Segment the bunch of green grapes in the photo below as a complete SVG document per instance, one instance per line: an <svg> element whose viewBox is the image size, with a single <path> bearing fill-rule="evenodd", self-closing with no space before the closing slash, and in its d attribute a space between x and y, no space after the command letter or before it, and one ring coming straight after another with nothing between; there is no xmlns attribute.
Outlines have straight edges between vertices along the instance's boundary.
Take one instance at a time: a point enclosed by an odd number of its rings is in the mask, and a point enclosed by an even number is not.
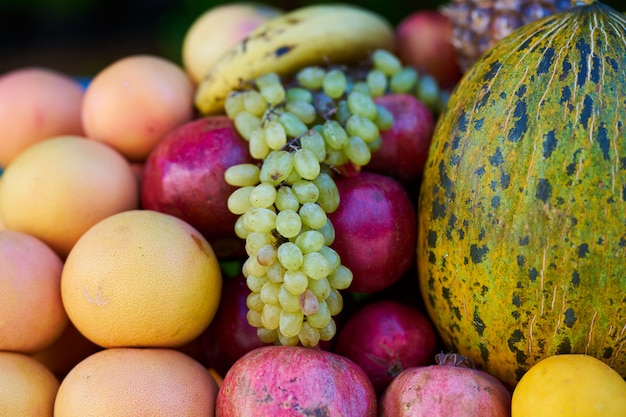
<svg viewBox="0 0 626 417"><path fill-rule="evenodd" d="M225 102L225 112L234 122L236 129L248 143L251 156L261 164L241 164L230 167L225 174L226 182L238 188L228 198L228 210L239 216L235 226L236 235L245 241L247 259L243 265L243 273L251 293L247 296L248 320L264 342L291 345L315 346L321 340L328 341L337 333L334 318L344 307L340 291L348 288L352 281L352 272L341 263L340 256L331 247L334 240L334 229L327 215L338 208L341 200L333 177L339 168L348 164L359 167L368 164L372 153L382 145L380 133L393 125L393 114L374 102L374 97L390 92L413 92L420 85L417 72L409 67L403 67L397 57L383 49L373 52L367 69L359 68L309 66L302 69L287 83L274 73L264 74L248 83L247 87L231 92Z"/></svg>

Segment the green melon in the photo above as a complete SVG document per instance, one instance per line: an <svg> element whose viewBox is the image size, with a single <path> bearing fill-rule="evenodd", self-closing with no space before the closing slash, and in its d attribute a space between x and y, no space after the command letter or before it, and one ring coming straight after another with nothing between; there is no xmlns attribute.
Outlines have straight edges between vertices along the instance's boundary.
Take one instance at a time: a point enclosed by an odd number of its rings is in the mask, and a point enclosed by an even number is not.
<svg viewBox="0 0 626 417"><path fill-rule="evenodd" d="M446 346L468 358L512 387L531 365L548 356L566 353L585 353L598 357L626 377L626 17L600 2L591 2L522 27L497 45L466 73L452 95L436 127L420 190L417 259L420 287L428 310Z"/></svg>

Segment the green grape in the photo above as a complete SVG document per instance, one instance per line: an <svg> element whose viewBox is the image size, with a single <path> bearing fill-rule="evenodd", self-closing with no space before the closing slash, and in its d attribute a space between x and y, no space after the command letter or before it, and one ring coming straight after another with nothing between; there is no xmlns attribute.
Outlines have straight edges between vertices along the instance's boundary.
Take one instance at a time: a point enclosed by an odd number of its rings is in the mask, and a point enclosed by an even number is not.
<svg viewBox="0 0 626 417"><path fill-rule="evenodd" d="M275 244L266 244L259 249L256 255L256 259L259 264L267 268L275 263L277 259L277 250ZM269 279L269 271L266 270L266 275L267 273Z"/></svg>
<svg viewBox="0 0 626 417"><path fill-rule="evenodd" d="M244 221L243 214L236 219L234 229L236 236L241 239L246 239L250 232L245 226Z"/></svg>
<svg viewBox="0 0 626 417"><path fill-rule="evenodd" d="M310 90L305 89L307 88L295 87L289 87L286 92L286 102L293 101L301 101L305 102L312 103L313 99L313 95Z"/></svg>
<svg viewBox="0 0 626 417"><path fill-rule="evenodd" d="M287 133L283 125L277 120L270 120L265 123L263 127L264 131L264 137L268 147L273 150L279 150L287 144Z"/></svg>
<svg viewBox="0 0 626 417"><path fill-rule="evenodd" d="M280 315L280 321L279 330L282 335L289 337L296 337L299 333L302 326L304 317L301 311L288 312L283 309Z"/></svg>
<svg viewBox="0 0 626 417"><path fill-rule="evenodd" d="M331 287L329 281L326 277L318 279L314 279L309 277L309 284L308 288L315 296L319 301L325 300L328 296L330 292Z"/></svg>
<svg viewBox="0 0 626 417"><path fill-rule="evenodd" d="M300 340L298 336L288 337L284 335L279 331L278 332L278 342L283 346L297 346L300 341Z"/></svg>
<svg viewBox="0 0 626 417"><path fill-rule="evenodd" d="M278 120L283 126L286 132L289 137L297 137L303 134L309 130L305 123L300 120L296 114L289 112L285 112L280 115Z"/></svg>
<svg viewBox="0 0 626 417"><path fill-rule="evenodd" d="M396 73L401 70L402 66L401 62L395 55L388 51L383 49L379 49L374 51L371 57L375 69L376 69L382 72L388 76L392 76Z"/></svg>
<svg viewBox="0 0 626 417"><path fill-rule="evenodd" d="M327 325L323 328L318 329L319 331L320 336L320 340L325 341L329 341L335 336L337 329L335 321L331 318L331 319Z"/></svg>
<svg viewBox="0 0 626 417"><path fill-rule="evenodd" d="M293 168L293 155L289 152L281 150L272 150L263 161L260 173L260 181L269 183L273 185L277 185L289 176Z"/></svg>
<svg viewBox="0 0 626 417"><path fill-rule="evenodd" d="M275 106L285 100L286 93L279 76L275 73L268 73L258 77L255 81L255 83L260 93L266 101L268 103Z"/></svg>
<svg viewBox="0 0 626 417"><path fill-rule="evenodd" d="M301 313L300 300L299 295L296 295L287 290L284 285L282 285L278 294L278 299L279 303L284 311L291 312L297 312Z"/></svg>
<svg viewBox="0 0 626 417"><path fill-rule="evenodd" d="M328 307L331 316L334 316L340 313L343 309L343 298L341 294L337 289L331 288L328 296L325 301Z"/></svg>
<svg viewBox="0 0 626 417"><path fill-rule="evenodd" d="M263 127L258 127L251 132L249 139L249 152L252 157L256 159L262 159L266 158L270 151L265 138L265 131Z"/></svg>
<svg viewBox="0 0 626 417"><path fill-rule="evenodd" d="M415 86L418 81L418 72L412 67L406 66L396 73L390 78L389 85L391 92L396 93L409 93Z"/></svg>
<svg viewBox="0 0 626 417"><path fill-rule="evenodd" d="M300 270L296 270L292 271L286 270L283 277L283 284L286 290L293 294L298 296L306 291L308 287L308 277Z"/></svg>
<svg viewBox="0 0 626 417"><path fill-rule="evenodd" d="M278 295L283 284L273 282L268 280L262 287L259 293L261 301L266 304L274 304L278 303Z"/></svg>
<svg viewBox="0 0 626 417"><path fill-rule="evenodd" d="M353 277L352 272L348 268L343 265L340 265L335 272L328 276L328 281L333 288L340 290L347 289L350 285L352 281Z"/></svg>
<svg viewBox="0 0 626 417"><path fill-rule="evenodd" d="M283 185L278 188L277 193L275 204L276 207L279 211L288 210L298 211L300 204L296 196L290 186Z"/></svg>
<svg viewBox="0 0 626 417"><path fill-rule="evenodd" d="M380 134L379 129L375 122L363 116L356 114L349 117L346 123L346 131L349 135L354 136L359 136L363 141L367 142L371 142L377 138Z"/></svg>
<svg viewBox="0 0 626 417"><path fill-rule="evenodd" d="M300 208L298 212L301 218L302 224L313 229L317 229L321 228L325 225L327 218L326 214L320 205L313 203L304 203Z"/></svg>
<svg viewBox="0 0 626 417"><path fill-rule="evenodd" d="M435 78L425 73L420 79L417 88L416 97L422 102L431 110L437 108L439 102L440 90L437 82Z"/></svg>
<svg viewBox="0 0 626 417"><path fill-rule="evenodd" d="M258 208L268 208L274 205L275 199L276 199L277 191L274 186L267 183L260 183L254 187L250 193L250 203L253 207Z"/></svg>
<svg viewBox="0 0 626 417"><path fill-rule="evenodd" d="M318 250L326 259L328 263L329 267L329 274L334 273L341 264L341 260L339 254L333 249L328 246L324 245Z"/></svg>
<svg viewBox="0 0 626 417"><path fill-rule="evenodd" d="M261 314L261 318L262 326L269 330L278 329L279 327L281 309L280 305L276 304L265 304Z"/></svg>
<svg viewBox="0 0 626 417"><path fill-rule="evenodd" d="M357 114L365 117L371 120L375 120L377 114L377 110L376 105L373 100L370 96L357 91L353 91L348 94L347 99L347 104L349 111L353 114Z"/></svg>
<svg viewBox="0 0 626 417"><path fill-rule="evenodd" d="M356 165L360 166L364 166L368 164L371 158L371 152L367 144L358 136L350 136L347 144L344 149L344 152L350 161Z"/></svg>
<svg viewBox="0 0 626 417"><path fill-rule="evenodd" d="M262 308L264 304L261 300L260 298L260 294L256 292L250 292L246 298L246 305L249 309L254 310L259 312L262 311Z"/></svg>
<svg viewBox="0 0 626 417"><path fill-rule="evenodd" d="M264 284L268 281L268 280L267 276L258 276L248 275L246 278L246 284L249 290L256 293L259 293Z"/></svg>
<svg viewBox="0 0 626 417"><path fill-rule="evenodd" d="M224 174L224 178L227 184L237 187L252 186L259 184L260 169L257 165L250 163L241 163L228 167Z"/></svg>
<svg viewBox="0 0 626 417"><path fill-rule="evenodd" d="M291 173L290 174L286 179L285 177L284 183L290 186L291 186L298 181L302 180L302 178L300 174L296 169L292 169ZM290 152L293 157L294 153Z"/></svg>
<svg viewBox="0 0 626 417"><path fill-rule="evenodd" d="M376 104L377 110L377 116L374 120L374 122L377 126L380 131L384 131L389 129L393 127L394 118L393 114L386 108L382 105Z"/></svg>
<svg viewBox="0 0 626 417"><path fill-rule="evenodd" d="M381 71L376 69L371 69L368 73L366 77L366 81L369 87L371 97L377 97L381 96L386 93L388 82L387 77L385 73Z"/></svg>
<svg viewBox="0 0 626 417"><path fill-rule="evenodd" d="M314 182L307 180L303 179L295 182L291 187L298 200L300 204L304 204L308 202L314 203L318 200L320 193L318 186Z"/></svg>
<svg viewBox="0 0 626 417"><path fill-rule="evenodd" d="M303 256L302 252L298 246L294 243L290 242L285 242L278 247L278 259L284 268L290 271L297 270L301 268L303 261Z"/></svg>
<svg viewBox="0 0 626 417"><path fill-rule="evenodd" d="M294 210L289 209L285 209L278 212L275 223L276 229L279 234L286 238L291 238L296 237L300 233L302 226L302 222L300 217L298 213Z"/></svg>
<svg viewBox="0 0 626 417"><path fill-rule="evenodd" d="M244 109L257 117L261 117L264 113L267 107L267 103L264 97L258 91L254 90L247 90L242 93Z"/></svg>
<svg viewBox="0 0 626 417"><path fill-rule="evenodd" d="M347 103L346 99L342 99L337 102L336 107L335 120L342 125L346 125L347 121L352 114L349 109Z"/></svg>
<svg viewBox="0 0 626 417"><path fill-rule="evenodd" d="M312 180L316 178L319 174L320 170L320 163L314 153L307 149L303 148L294 152L294 168L301 177L306 180Z"/></svg>
<svg viewBox="0 0 626 417"><path fill-rule="evenodd" d="M258 89L264 88L268 86L274 85L278 84L282 86L280 76L276 73L272 72L268 72L259 76L255 79L255 84Z"/></svg>
<svg viewBox="0 0 626 417"><path fill-rule="evenodd" d="M326 158L323 163L328 166L335 167L339 167L348 164L349 160L345 153L342 149L336 150L338 149L328 149L327 151Z"/></svg>
<svg viewBox="0 0 626 417"><path fill-rule="evenodd" d="M267 208L253 208L244 213L244 224L248 229L252 231L263 232L271 232L275 227L277 215L275 212Z"/></svg>
<svg viewBox="0 0 626 417"><path fill-rule="evenodd" d="M350 91L357 91L366 95L371 96L371 91L370 93L369 85L364 81L356 81L349 90Z"/></svg>
<svg viewBox="0 0 626 417"><path fill-rule="evenodd" d="M320 280L327 277L330 271L330 267L328 262L322 254L318 252L310 252L303 255L303 261L301 267L302 271L309 277L315 280Z"/></svg>
<svg viewBox="0 0 626 417"><path fill-rule="evenodd" d="M278 282L282 283L284 280L284 275L286 270L277 260L277 249L276 252L276 261L271 264L272 265L267 266L267 276L270 281L274 282Z"/></svg>
<svg viewBox="0 0 626 417"><path fill-rule="evenodd" d="M329 218L322 227L317 229L318 231L324 235L324 242L325 246L331 246L335 239L335 232L334 228Z"/></svg>
<svg viewBox="0 0 626 417"><path fill-rule="evenodd" d="M326 144L332 149L342 149L347 142L348 136L345 130L342 125L338 122L334 120L328 120L323 124L322 131L322 135L324 139Z"/></svg>
<svg viewBox="0 0 626 417"><path fill-rule="evenodd" d="M235 117L233 121L236 129L243 139L249 141L251 135L254 130L261 127L261 119L257 116L248 111L245 110L238 113Z"/></svg>
<svg viewBox="0 0 626 417"><path fill-rule="evenodd" d="M244 110L243 96L240 92L234 91L229 93L225 100L224 105L224 109L226 114L230 119L234 119L236 115Z"/></svg>
<svg viewBox="0 0 626 417"><path fill-rule="evenodd" d="M257 330L257 336L261 342L268 344L272 344L277 342L279 339L279 331L275 330L266 329L262 327L258 327Z"/></svg>
<svg viewBox="0 0 626 417"><path fill-rule="evenodd" d="M251 208L252 208L250 201L250 196L255 187L253 186L247 186L238 188L230 194L227 200L227 207L230 212L234 214L239 215L243 214Z"/></svg>
<svg viewBox="0 0 626 417"><path fill-rule="evenodd" d="M328 173L321 173L313 182L317 187L319 191L319 196L317 202L324 210L327 213L333 213L338 208L340 201L339 192L333 179Z"/></svg>
<svg viewBox="0 0 626 417"><path fill-rule="evenodd" d="M276 242L276 238L275 238L272 233L250 232L245 239L245 249L248 256L256 256L259 250L264 246L272 244L272 245Z"/></svg>
<svg viewBox="0 0 626 417"><path fill-rule="evenodd" d="M248 257L244 263L242 271L243 271L245 275L250 276L266 277L266 267L262 265L258 262L256 257Z"/></svg>
<svg viewBox="0 0 626 417"><path fill-rule="evenodd" d="M383 143L381 135L374 140L374 141L367 143L367 145L370 150L370 152L374 152L380 149L381 148Z"/></svg>
<svg viewBox="0 0 626 417"><path fill-rule="evenodd" d="M303 149L307 149L312 152L315 156L318 162L323 162L326 157L326 152L324 139L321 134L321 133L314 129L310 129L309 131L300 137L300 144Z"/></svg>
<svg viewBox="0 0 626 417"><path fill-rule="evenodd" d="M298 337L302 345L306 347L312 347L316 346L319 342L320 338L320 334L318 329L313 327L307 321L303 322L303 323L299 333L298 332Z"/></svg>
<svg viewBox="0 0 626 417"><path fill-rule="evenodd" d="M310 315L314 314L318 311L319 307L319 301L315 294L310 290L312 289L308 288L300 295L300 300L301 310L304 315Z"/></svg>
<svg viewBox="0 0 626 417"><path fill-rule="evenodd" d="M296 75L296 79L299 84L305 88L311 90L316 90L322 87L326 72L324 68L316 66L310 66L302 69Z"/></svg>
<svg viewBox="0 0 626 417"><path fill-rule="evenodd" d="M300 233L296 238L295 243L301 250L305 256L305 263L306 261L306 255L312 252L314 253L319 252L324 245L324 238L323 234L318 231L314 230L310 230ZM304 271L304 265L303 268Z"/></svg>
<svg viewBox="0 0 626 417"><path fill-rule="evenodd" d="M331 315L328 307L326 301L319 301L319 307L317 312L311 315L307 316L306 321L312 326L318 329L323 328L329 323L331 319Z"/></svg>
<svg viewBox="0 0 626 417"><path fill-rule="evenodd" d="M314 122L317 116L316 108L310 103L305 101L298 101L292 100L286 102L285 107L286 112L291 113L298 117L304 124L310 124Z"/></svg>
<svg viewBox="0 0 626 417"><path fill-rule="evenodd" d="M246 317L249 324L254 327L259 328L263 327L263 325L261 317L261 313L260 311L252 310L248 310Z"/></svg>
<svg viewBox="0 0 626 417"><path fill-rule="evenodd" d="M326 72L322 85L322 88L325 94L331 98L336 99L342 96L346 90L347 84L347 80L346 76L344 72L338 69L332 69Z"/></svg>

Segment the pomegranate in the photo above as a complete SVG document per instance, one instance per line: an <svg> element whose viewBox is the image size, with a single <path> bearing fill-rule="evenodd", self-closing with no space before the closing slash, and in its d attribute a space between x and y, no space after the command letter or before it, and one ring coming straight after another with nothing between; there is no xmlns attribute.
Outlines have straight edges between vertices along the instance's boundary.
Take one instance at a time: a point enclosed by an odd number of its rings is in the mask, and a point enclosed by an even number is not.
<svg viewBox="0 0 626 417"><path fill-rule="evenodd" d="M511 417L511 394L500 380L481 370L468 366L467 359L457 354L439 354L435 365L409 368L400 373L389 385L380 399L379 417L476 417Z"/></svg>
<svg viewBox="0 0 626 417"><path fill-rule="evenodd" d="M388 176L370 172L363 171L350 177L340 176L335 179L341 200L338 210L328 215L335 229L335 240L332 246L340 255L342 263L353 272L353 280L348 291L367 293L383 290L398 280L413 264L416 251L416 213L412 202L405 188L396 180Z"/></svg>
<svg viewBox="0 0 626 417"><path fill-rule="evenodd" d="M144 166L141 183L141 200L143 208L163 212L178 217L192 225L207 238L220 260L244 256L243 241L235 235L234 227L237 217L228 210L226 202L229 196L236 188L227 184L224 179L225 170L234 164L255 162L249 154L247 142L238 134L232 121L225 116L209 116L185 123L167 134L165 138L152 150Z"/></svg>
<svg viewBox="0 0 626 417"><path fill-rule="evenodd" d="M435 332L429 320L423 313L412 307L392 300L379 300L366 305L350 316L338 334L336 343L335 352L352 360L363 369L370 379L377 393L381 394L388 385L400 372L410 367L431 365L437 343Z"/></svg>
<svg viewBox="0 0 626 417"><path fill-rule="evenodd" d="M331 352L298 346L267 346L254 349L238 360L224 377L216 402L216 417L284 417L305 416L334 417L375 417L377 413L377 398L371 383L362 369L349 359Z"/></svg>

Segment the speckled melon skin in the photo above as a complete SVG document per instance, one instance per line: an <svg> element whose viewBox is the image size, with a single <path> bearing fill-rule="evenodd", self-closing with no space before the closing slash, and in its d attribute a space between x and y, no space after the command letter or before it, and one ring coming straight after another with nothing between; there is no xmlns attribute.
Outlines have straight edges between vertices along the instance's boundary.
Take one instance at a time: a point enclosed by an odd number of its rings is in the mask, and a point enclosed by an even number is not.
<svg viewBox="0 0 626 417"><path fill-rule="evenodd" d="M598 2L585 6L580 6L521 28L491 51L461 79L436 127L420 191L417 260L421 290L429 312L447 348L473 359L476 365L513 387L529 367L544 357L562 353L586 353L601 359L626 377L626 103L626 17Z"/></svg>

